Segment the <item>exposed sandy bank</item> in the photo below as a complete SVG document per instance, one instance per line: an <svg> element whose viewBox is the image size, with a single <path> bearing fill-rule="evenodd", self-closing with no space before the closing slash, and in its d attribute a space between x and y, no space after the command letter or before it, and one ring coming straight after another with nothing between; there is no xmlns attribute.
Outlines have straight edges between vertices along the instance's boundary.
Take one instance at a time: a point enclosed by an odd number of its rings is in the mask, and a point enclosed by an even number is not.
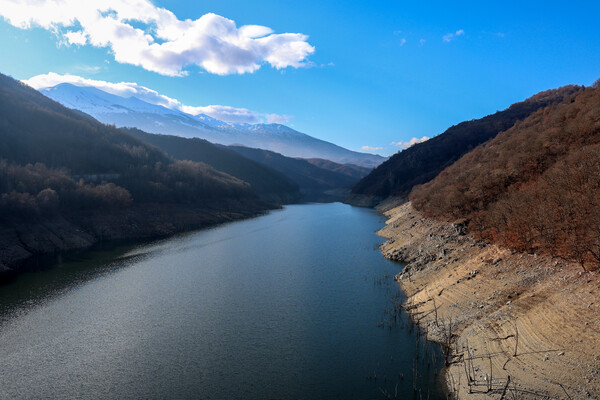
<svg viewBox="0 0 600 400"><path fill-rule="evenodd" d="M408 203L386 212L388 225L378 233L389 240L380 247L387 258L408 263L405 269L396 278L408 296L407 308L427 331L430 339L444 343L452 326L452 364L447 368L446 377L451 392L461 399L501 399L509 375L511 379L503 399L600 399L600 273L583 273L580 266L546 257L511 252L494 245L487 245L461 233L460 225L444 224L424 218Z"/></svg>

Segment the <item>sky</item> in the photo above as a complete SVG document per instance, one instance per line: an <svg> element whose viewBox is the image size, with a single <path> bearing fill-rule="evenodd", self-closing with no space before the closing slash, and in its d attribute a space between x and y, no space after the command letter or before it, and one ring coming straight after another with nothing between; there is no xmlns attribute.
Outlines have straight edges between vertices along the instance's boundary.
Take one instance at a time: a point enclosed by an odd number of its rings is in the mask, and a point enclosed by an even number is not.
<svg viewBox="0 0 600 400"><path fill-rule="evenodd" d="M0 73L41 85L64 81L81 82L112 89L115 93L142 94L158 103L192 113L202 112L231 122L281 122L297 130L353 150L390 155L414 143L433 137L454 124L491 114L540 91L568 84L590 85L600 77L600 1L466 1L462 2L283 0L272 1L92 0L0 0Z"/></svg>

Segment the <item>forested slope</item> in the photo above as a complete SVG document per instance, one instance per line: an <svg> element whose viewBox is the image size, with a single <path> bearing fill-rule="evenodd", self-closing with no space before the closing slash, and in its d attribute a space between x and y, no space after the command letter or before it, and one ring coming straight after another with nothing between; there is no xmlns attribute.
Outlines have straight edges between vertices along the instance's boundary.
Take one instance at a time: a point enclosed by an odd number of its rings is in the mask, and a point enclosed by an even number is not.
<svg viewBox="0 0 600 400"><path fill-rule="evenodd" d="M0 268L32 254L81 246L73 232L78 230L86 243L106 238L149 236L170 233L240 216L256 214L269 207L251 189L249 184L201 163L174 160L158 149L114 127L102 124L90 117L66 108L16 80L0 74L0 218L1 222L0 245L3 249L0 259ZM45 228L38 231L38 236L30 234L43 224ZM62 227L60 233L54 229L58 224Z"/></svg>
<svg viewBox="0 0 600 400"><path fill-rule="evenodd" d="M555 256L579 262L583 266L597 267L600 262L600 88L585 88L559 104L554 104L540 110L492 140L468 153L429 182L414 189L410 197L415 207L431 217L453 220L465 220L471 232L518 250L549 253Z"/></svg>
<svg viewBox="0 0 600 400"><path fill-rule="evenodd" d="M301 194L300 201L342 201L350 189L359 179L357 175L362 167L355 169L351 166L346 166L325 160L319 161L287 157L273 151L239 146L227 146L226 148L236 152L249 159L253 160L277 171L298 184Z"/></svg>
<svg viewBox="0 0 600 400"><path fill-rule="evenodd" d="M254 191L266 200L278 203L290 203L300 198L299 185L279 172L262 164L258 163L222 146L215 145L203 139L195 138L185 138L177 136L146 133L134 128L123 129L134 136L161 149L168 154L179 160L186 160L206 163L216 169L249 183Z"/></svg>
<svg viewBox="0 0 600 400"><path fill-rule="evenodd" d="M566 86L559 89L542 92L522 102L516 103L504 110L477 120L466 121L451 127L441 134L425 142L416 144L396 154L375 169L352 188L352 197L348 200L352 203L363 202L364 205L374 205L389 197L395 197L406 198L415 185L422 184L432 179L444 169L449 166L470 150L494 137L499 133L510 128L518 121L526 118L538 110L548 105L558 103L569 97L574 93L581 91L583 87L573 86Z"/></svg>

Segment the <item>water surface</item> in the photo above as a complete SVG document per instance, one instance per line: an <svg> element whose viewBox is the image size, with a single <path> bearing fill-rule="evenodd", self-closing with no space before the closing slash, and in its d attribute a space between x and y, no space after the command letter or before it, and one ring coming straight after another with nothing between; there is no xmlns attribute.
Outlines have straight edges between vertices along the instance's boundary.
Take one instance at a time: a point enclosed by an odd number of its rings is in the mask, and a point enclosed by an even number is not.
<svg viewBox="0 0 600 400"><path fill-rule="evenodd" d="M91 251L67 257L51 269L24 275L0 289L0 398L136 399L140 398L197 399L382 399L387 392L393 399L443 399L436 376L442 358L432 345L426 351L404 315L394 318L394 307L403 297L393 279L400 266L384 259L376 247L383 241L374 233L383 226L384 218L370 210L334 203L290 206L262 217L229 224L149 244Z"/></svg>

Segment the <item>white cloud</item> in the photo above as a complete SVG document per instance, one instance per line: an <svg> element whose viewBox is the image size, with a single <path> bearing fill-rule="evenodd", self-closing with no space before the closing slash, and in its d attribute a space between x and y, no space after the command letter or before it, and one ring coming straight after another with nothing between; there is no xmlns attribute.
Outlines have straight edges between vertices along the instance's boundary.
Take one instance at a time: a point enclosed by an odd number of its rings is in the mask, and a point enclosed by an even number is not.
<svg viewBox="0 0 600 400"><path fill-rule="evenodd" d="M85 45L87 40L85 34L84 36L83 32L77 31L70 31L66 33L65 32L64 36L68 44L83 45Z"/></svg>
<svg viewBox="0 0 600 400"><path fill-rule="evenodd" d="M288 115L270 114L264 114L264 118L265 118L267 123L281 124L285 124L289 122L290 121L292 117Z"/></svg>
<svg viewBox="0 0 600 400"><path fill-rule="evenodd" d="M197 19L179 20L171 11L154 5L148 0L0 0L0 15L13 26L26 29L38 26L56 33L61 43L68 45L106 47L111 50L117 62L139 66L147 70L170 76L179 76L187 74L186 67L196 65L211 73L222 75L252 73L266 63L277 69L306 66L309 55L316 49L307 42L308 37L300 33L288 33L276 34L268 27L256 25L237 27L234 21L212 13L206 14Z"/></svg>
<svg viewBox="0 0 600 400"><path fill-rule="evenodd" d="M246 109L220 105L198 106L183 105L179 100L160 94L156 91L140 85L134 82L124 82L114 83L98 80L93 80L70 74L61 75L51 72L47 74L35 76L22 82L38 90L55 86L62 83L69 83L78 86L90 86L121 97L136 97L149 103L163 106L171 109L175 109L192 115L205 114L219 120L232 123L248 123L252 124L264 122L269 123L286 123L293 117L286 115L260 113Z"/></svg>
<svg viewBox="0 0 600 400"><path fill-rule="evenodd" d="M168 108L179 109L181 105L179 101L160 94L153 90L137 84L133 82L124 82L114 83L98 80L93 80L70 74L61 75L53 72L35 76L23 82L38 90L55 86L62 83L69 83L78 86L88 86L95 87L101 90L118 96L127 97L135 96L147 102L164 106Z"/></svg>
<svg viewBox="0 0 600 400"><path fill-rule="evenodd" d="M100 72L103 68L104 67L98 66L93 66L82 64L81 65L77 65L73 67L76 70L84 72L88 74L95 74Z"/></svg>
<svg viewBox="0 0 600 400"><path fill-rule="evenodd" d="M463 29L460 29L453 33L449 33L443 36L443 41L446 42L450 42L456 38L456 37L464 35L465 33Z"/></svg>
<svg viewBox="0 0 600 400"><path fill-rule="evenodd" d="M237 108L229 106L216 105L202 106L196 107L183 105L180 107L181 111L194 115L203 114L219 120L232 123L247 123L254 124L263 122L261 114L244 108Z"/></svg>
<svg viewBox="0 0 600 400"><path fill-rule="evenodd" d="M423 138L418 138L414 137L408 141L391 142L391 145L395 146L400 147L403 149L407 149L415 144L424 142L430 139L426 136L421 137Z"/></svg>
<svg viewBox="0 0 600 400"><path fill-rule="evenodd" d="M400 47L404 46L406 43L406 39L404 38L403 37L400 41Z"/></svg>
<svg viewBox="0 0 600 400"><path fill-rule="evenodd" d="M366 146L362 146L361 149L363 150L370 151L374 151L381 150L384 148L382 147L378 147Z"/></svg>

